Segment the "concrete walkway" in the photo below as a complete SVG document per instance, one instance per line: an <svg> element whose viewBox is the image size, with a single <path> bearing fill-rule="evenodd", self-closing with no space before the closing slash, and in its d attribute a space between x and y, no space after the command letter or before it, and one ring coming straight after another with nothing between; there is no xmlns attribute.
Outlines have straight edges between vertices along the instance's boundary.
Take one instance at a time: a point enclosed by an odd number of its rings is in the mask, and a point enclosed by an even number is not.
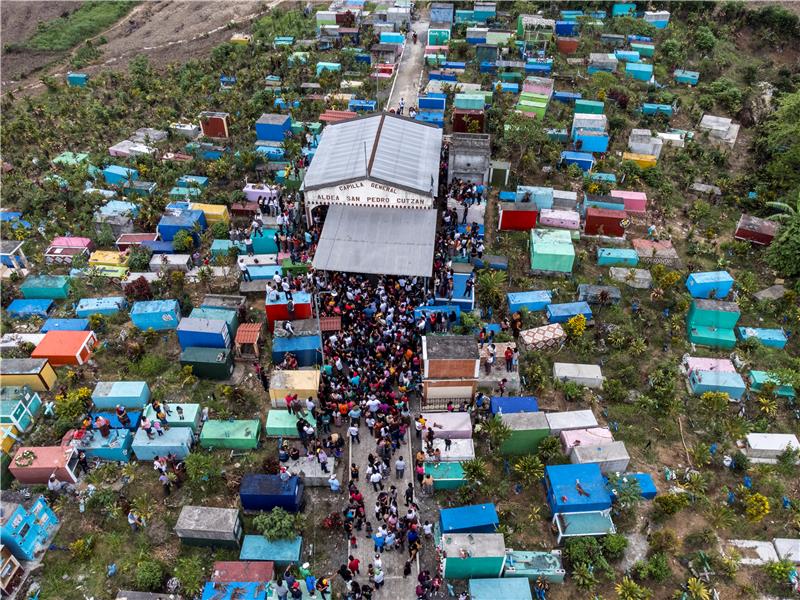
<svg viewBox="0 0 800 600"><path fill-rule="evenodd" d="M390 550L382 554L383 569L385 576L385 585L375 596L395 600L414 599L415 595L418 561L413 562L412 575L403 578L403 569L408 556L407 545L404 551ZM373 525L373 529L377 530L378 525L375 519L374 508L379 492L373 491L373 487L367 480L365 473L368 463L368 455L371 453L377 456L376 443L374 438L367 430L362 421L360 443L351 444L349 455L351 460L345 467L345 478L349 480L349 465L355 463L361 471L359 489L364 496L364 503L368 521ZM398 492L398 505L400 518L405 515L404 493L408 482L415 483L413 476L413 460L411 446L407 443L397 451L390 461L391 471L389 475L383 482L386 491L394 484ZM367 568L374 560L374 542L362 531L356 532L357 548L349 547L349 553L360 560L360 575L355 578L360 584L368 583ZM394 463L401 452L407 466L402 480L395 479L394 470Z"/></svg>
<svg viewBox="0 0 800 600"><path fill-rule="evenodd" d="M424 51L429 25L428 17L424 15L423 20L413 22L412 29L419 36L416 44L409 38L406 43L387 105L387 110L392 108L397 109L401 98L405 100L405 115L411 106L416 106L424 67Z"/></svg>

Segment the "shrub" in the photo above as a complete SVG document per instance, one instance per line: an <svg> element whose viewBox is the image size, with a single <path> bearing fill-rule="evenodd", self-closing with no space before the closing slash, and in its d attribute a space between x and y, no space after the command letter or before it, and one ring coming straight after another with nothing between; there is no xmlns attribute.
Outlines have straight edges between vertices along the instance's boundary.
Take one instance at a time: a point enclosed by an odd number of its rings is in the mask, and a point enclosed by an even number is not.
<svg viewBox="0 0 800 600"><path fill-rule="evenodd" d="M206 578L204 562L201 556L196 556L183 557L178 559L173 572L175 577L181 582L182 590L187 594L192 596L198 594L202 589Z"/></svg>
<svg viewBox="0 0 800 600"><path fill-rule="evenodd" d="M134 366L134 369L138 375L148 379L152 379L162 374L169 369L170 363L165 357L152 354L148 354L140 359Z"/></svg>
<svg viewBox="0 0 800 600"><path fill-rule="evenodd" d="M617 379L607 379L603 385L603 395L606 402L615 403L623 402L627 396L627 390L623 383Z"/></svg>
<svg viewBox="0 0 800 600"><path fill-rule="evenodd" d="M152 300L153 295L150 284L144 277L140 277L135 280L125 285L123 289L125 295L128 299L135 300Z"/></svg>
<svg viewBox="0 0 800 600"><path fill-rule="evenodd" d="M253 521L253 525L263 536L269 540L288 539L295 537L298 530L302 528L303 521L305 517L301 514L291 514L280 508L275 508L268 513L262 513L255 517Z"/></svg>
<svg viewBox="0 0 800 600"><path fill-rule="evenodd" d="M137 562L135 578L137 588L148 591L156 591L161 589L164 577L164 571L161 563L155 560L147 559Z"/></svg>
<svg viewBox="0 0 800 600"><path fill-rule="evenodd" d="M226 239L228 236L228 228L227 224L223 221L218 221L210 227L211 234L214 239Z"/></svg>
<svg viewBox="0 0 800 600"><path fill-rule="evenodd" d="M560 441L558 437L548 436L541 441L537 449L537 455L544 464L550 464L557 462L564 458L561 447Z"/></svg>
<svg viewBox="0 0 800 600"><path fill-rule="evenodd" d="M645 579L652 580L659 583L662 583L671 577L672 573L669 563L668 556L662 552L654 553L647 561L639 561L634 565L633 570L638 579Z"/></svg>
<svg viewBox="0 0 800 600"><path fill-rule="evenodd" d="M623 534L611 534L604 537L602 541L604 555L610 560L615 561L622 558L628 545L628 540Z"/></svg>
<svg viewBox="0 0 800 600"><path fill-rule="evenodd" d="M650 550L654 553L661 553L672 554L677 550L678 542L676 534L671 529L663 529L653 532L650 536L649 540Z"/></svg>
<svg viewBox="0 0 800 600"><path fill-rule="evenodd" d="M613 576L613 571L603 553L603 548L597 538L591 537L577 537L575 538L569 538L565 544L564 551L564 555L568 563L574 570L578 569L580 565L584 565L608 576Z"/></svg>
<svg viewBox="0 0 800 600"><path fill-rule="evenodd" d="M784 584L789 581L789 576L794 568L793 564L789 559L784 559L776 562L771 562L765 565L764 569L769 578L774 582L778 584Z"/></svg>
<svg viewBox="0 0 800 600"><path fill-rule="evenodd" d="M689 506L690 500L688 494L682 493L669 493L656 497L653 502L654 506L654 517L660 520L674 515Z"/></svg>
<svg viewBox="0 0 800 600"><path fill-rule="evenodd" d="M765 518L770 512L770 503L768 498L762 494L758 493L751 493L745 499L745 513L748 519L752 522L759 522Z"/></svg>
<svg viewBox="0 0 800 600"><path fill-rule="evenodd" d="M65 394L59 394L55 396L56 410L57 418L71 421L75 421L85 414L91 403L91 390L87 387L82 387L75 390L71 390Z"/></svg>
<svg viewBox="0 0 800 600"><path fill-rule="evenodd" d="M152 253L149 249L143 246L139 246L137 245L132 248L129 259L129 269L134 272L144 272L149 271L149 264L151 259Z"/></svg>
<svg viewBox="0 0 800 600"><path fill-rule="evenodd" d="M78 560L85 561L91 557L94 547L94 540L92 536L88 536L84 538L80 538L69 544L69 549L72 556Z"/></svg>
<svg viewBox="0 0 800 600"><path fill-rule="evenodd" d="M173 239L173 246L176 252L181 253L189 253L194 249L195 243L194 239L191 234L186 230L179 230L175 235Z"/></svg>
<svg viewBox="0 0 800 600"><path fill-rule="evenodd" d="M581 337L586 330L587 322L585 315L580 314L572 317L564 324L564 328L569 338L573 339Z"/></svg>

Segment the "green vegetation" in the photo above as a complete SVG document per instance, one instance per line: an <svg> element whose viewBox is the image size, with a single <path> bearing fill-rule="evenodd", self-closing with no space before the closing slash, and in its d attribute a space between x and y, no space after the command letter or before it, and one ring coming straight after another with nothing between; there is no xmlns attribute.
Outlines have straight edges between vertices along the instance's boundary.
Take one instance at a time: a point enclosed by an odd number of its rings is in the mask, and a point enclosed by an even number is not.
<svg viewBox="0 0 800 600"><path fill-rule="evenodd" d="M129 0L85 1L82 6L67 16L40 24L38 31L24 44L25 48L34 50L61 51L69 50L82 42L106 29L128 13L138 2Z"/></svg>

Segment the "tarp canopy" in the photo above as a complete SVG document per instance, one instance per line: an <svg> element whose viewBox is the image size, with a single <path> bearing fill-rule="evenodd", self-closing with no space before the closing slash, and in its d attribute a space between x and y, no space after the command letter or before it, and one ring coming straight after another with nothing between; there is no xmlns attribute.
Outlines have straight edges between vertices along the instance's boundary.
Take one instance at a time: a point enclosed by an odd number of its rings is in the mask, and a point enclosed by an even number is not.
<svg viewBox="0 0 800 600"><path fill-rule="evenodd" d="M358 273L430 277L432 270L436 223L436 210L428 209L413 210L389 208L359 207L331 205L328 210L322 234L313 261L313 267L318 270Z"/></svg>

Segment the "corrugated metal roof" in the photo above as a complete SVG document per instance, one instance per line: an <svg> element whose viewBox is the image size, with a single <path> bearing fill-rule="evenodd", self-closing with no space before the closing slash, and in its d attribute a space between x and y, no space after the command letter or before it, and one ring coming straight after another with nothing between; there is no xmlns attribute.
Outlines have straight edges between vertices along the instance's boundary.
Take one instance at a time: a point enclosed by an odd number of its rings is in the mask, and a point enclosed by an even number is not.
<svg viewBox="0 0 800 600"><path fill-rule="evenodd" d="M241 344L250 344L257 343L261 334L262 324L258 323L245 323L238 326L234 343Z"/></svg>
<svg viewBox="0 0 800 600"><path fill-rule="evenodd" d="M314 158L305 176L303 189L310 190L356 180L369 178L407 190L434 195L438 188L439 161L442 138L442 129L388 113L384 113L330 125L325 128Z"/></svg>
<svg viewBox="0 0 800 600"><path fill-rule="evenodd" d="M413 210L393 208L380 208L333 205L329 207L321 237L313 261L314 268L320 270L375 274L431 277L436 225L436 210L430 209Z"/></svg>

